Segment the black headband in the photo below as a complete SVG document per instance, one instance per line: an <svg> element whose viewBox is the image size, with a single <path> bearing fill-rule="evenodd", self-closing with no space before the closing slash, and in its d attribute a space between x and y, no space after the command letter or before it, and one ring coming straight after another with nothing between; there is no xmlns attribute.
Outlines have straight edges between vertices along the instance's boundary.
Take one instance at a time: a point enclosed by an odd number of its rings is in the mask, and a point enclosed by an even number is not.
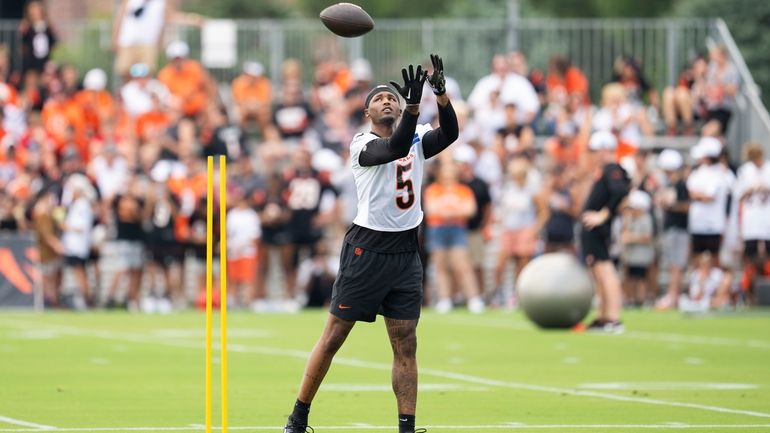
<svg viewBox="0 0 770 433"><path fill-rule="evenodd" d="M390 86L384 85L378 85L372 89L366 97L365 102L365 108L368 108L370 102L373 97L379 93L384 92L388 92L392 94L398 100L399 98L397 93Z"/></svg>

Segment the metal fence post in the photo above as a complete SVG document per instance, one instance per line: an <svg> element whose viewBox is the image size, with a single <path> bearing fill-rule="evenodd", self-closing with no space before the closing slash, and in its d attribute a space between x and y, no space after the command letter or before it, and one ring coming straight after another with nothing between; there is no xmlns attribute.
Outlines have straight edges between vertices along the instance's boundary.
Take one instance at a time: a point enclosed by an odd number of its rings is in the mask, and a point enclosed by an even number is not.
<svg viewBox="0 0 770 433"><path fill-rule="evenodd" d="M434 28L434 23L432 19L427 18L422 20L421 21L421 35L422 51L434 51L434 42L433 38Z"/></svg>
<svg viewBox="0 0 770 433"><path fill-rule="evenodd" d="M506 21L507 39L507 48L509 52L519 49L519 44L518 33L520 14L520 0L508 0L507 7L507 17Z"/></svg>
<svg viewBox="0 0 770 433"><path fill-rule="evenodd" d="M351 63L355 60L363 57L363 38L359 37L357 38L352 38L349 43L349 47L348 62Z"/></svg>
<svg viewBox="0 0 770 433"><path fill-rule="evenodd" d="M677 68L678 48L679 30L674 21L668 20L666 23L666 42L667 74L667 84L671 86L675 85L677 78Z"/></svg>
<svg viewBox="0 0 770 433"><path fill-rule="evenodd" d="M270 35L270 72L272 81L278 86L282 86L282 80L281 67L284 60L284 32L283 25L279 24L272 20L265 21L265 25Z"/></svg>

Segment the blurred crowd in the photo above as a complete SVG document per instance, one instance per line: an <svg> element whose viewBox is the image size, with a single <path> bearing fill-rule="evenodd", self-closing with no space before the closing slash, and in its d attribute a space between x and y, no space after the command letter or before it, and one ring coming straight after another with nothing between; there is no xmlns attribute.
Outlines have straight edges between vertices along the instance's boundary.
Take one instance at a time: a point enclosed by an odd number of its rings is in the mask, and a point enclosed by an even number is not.
<svg viewBox="0 0 770 433"><path fill-rule="evenodd" d="M0 54L0 231L35 233L46 306L83 309L108 307L165 311L203 303L206 243L206 156L227 156L227 270L232 305L264 312L325 305L330 299L342 236L354 217L357 198L347 151L353 135L368 128L364 115L364 97L375 84L370 64L362 58L348 64L333 57L318 57L312 66L289 58L272 80L258 61L243 61L241 74L230 83L217 83L181 40L160 46L166 12L143 0L124 0L115 28L115 70L119 81L111 87L103 69L82 70L49 59L58 38L41 1L30 1L20 28L23 46L20 71L11 71L7 50ZM564 55L552 56L543 71L529 66L525 52L494 55L489 72L470 89L461 89L451 75L452 56L447 55L447 90L459 118L461 134L457 142L430 163L424 198L424 264L428 268L425 303L444 313L463 303L474 313L491 306L515 306L515 275L534 255L556 251L581 252L574 235L591 182L601 170L588 145L593 131L609 131L618 138L617 159L632 179L633 188L614 222L612 255L622 270L626 305L704 310L753 301L754 283L770 273L770 170L761 146L746 144L743 161L729 161L726 150L744 143L725 143L740 79L724 48L717 45L685 67L676 86L657 89L644 77L641 59L623 55L607 66L613 77L591 101L587 76ZM687 151L641 148L644 137L656 135L700 136L697 146ZM433 93L425 90L420 112L420 123L435 123L437 111ZM114 261L110 275L103 275L105 256Z"/></svg>

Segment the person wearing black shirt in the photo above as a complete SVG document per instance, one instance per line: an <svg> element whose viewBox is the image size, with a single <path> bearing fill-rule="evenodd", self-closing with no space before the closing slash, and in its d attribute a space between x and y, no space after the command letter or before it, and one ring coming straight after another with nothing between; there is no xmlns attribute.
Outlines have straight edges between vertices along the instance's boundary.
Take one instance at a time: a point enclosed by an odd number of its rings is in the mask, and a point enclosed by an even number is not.
<svg viewBox="0 0 770 433"><path fill-rule="evenodd" d="M469 251L478 286L483 295L484 289L483 267L486 256L485 241L488 241L489 229L492 217L492 202L489 185L484 181L476 176L474 172L474 165L477 155L471 146L457 146L452 157L460 164L459 174L461 182L466 185L472 190L476 204L476 212L467 222L469 245Z"/></svg>
<svg viewBox="0 0 770 433"><path fill-rule="evenodd" d="M273 115L272 123L277 126L277 129L283 139L290 140L299 140L310 126L315 117L310 105L304 98L302 92L301 84L297 82L291 81L285 83L281 95L281 99L274 106L272 111Z"/></svg>
<svg viewBox="0 0 770 433"><path fill-rule="evenodd" d="M676 308L681 288L683 273L688 265L690 237L688 230L689 195L685 178L682 172L682 157L679 152L671 149L666 149L659 156L657 160L658 166L665 174L666 186L659 191L656 200L664 211L661 257L661 266L667 268L669 273L669 282L667 294L656 303L656 309L663 310Z"/></svg>
<svg viewBox="0 0 770 433"><path fill-rule="evenodd" d="M303 149L297 149L293 156L293 164L290 170L286 173L287 191L287 202L290 212L286 227L290 239L291 253L290 272L286 277L287 281L288 299L289 310L297 308L291 304L296 296L296 272L303 252L307 252L309 256L314 256L316 245L321 239L323 234L321 221L322 209L327 193L336 198L336 190L312 168L310 153Z"/></svg>
<svg viewBox="0 0 770 433"><path fill-rule="evenodd" d="M620 317L622 305L622 294L619 276L609 253L609 246L611 239L611 223L625 197L629 191L630 181L627 174L621 166L614 162L617 139L611 132L599 131L592 135L589 142L589 148L601 172L599 178L594 182L584 205L581 220L580 237L583 256L592 273L597 284L599 301L597 318L589 324L588 329L621 334L624 330Z"/></svg>
<svg viewBox="0 0 770 433"><path fill-rule="evenodd" d="M172 267L183 255L182 247L176 239L174 224L179 212L179 203L163 183L155 183L147 206L145 206L145 220L149 221L149 229L147 236L148 257L152 264L159 270L163 277L165 288L165 296L178 303L183 302L184 294L180 287L173 278Z"/></svg>
<svg viewBox="0 0 770 433"><path fill-rule="evenodd" d="M116 292L120 283L120 275L128 275L128 284L127 305L130 310L138 309L141 281L144 263L144 247L145 235L142 225L145 202L141 193L143 189L138 179L134 178L130 181L126 192L115 196L112 203L112 209L117 233L115 242L117 254L120 264L121 273L117 274L110 291L108 304L114 305Z"/></svg>
<svg viewBox="0 0 770 433"><path fill-rule="evenodd" d="M28 71L35 71L42 74L45 64L49 61L51 52L57 43L57 36L48 18L44 3L39 0L32 0L27 3L26 8L25 16L20 24L19 31L21 43L22 69L22 74L26 76Z"/></svg>

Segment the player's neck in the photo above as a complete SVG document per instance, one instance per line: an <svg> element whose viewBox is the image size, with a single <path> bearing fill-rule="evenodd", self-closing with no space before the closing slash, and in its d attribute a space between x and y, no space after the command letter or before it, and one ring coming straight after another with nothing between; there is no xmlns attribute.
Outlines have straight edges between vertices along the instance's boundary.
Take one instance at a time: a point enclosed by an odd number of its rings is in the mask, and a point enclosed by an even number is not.
<svg viewBox="0 0 770 433"><path fill-rule="evenodd" d="M371 132L379 137L384 138L390 137L393 133L394 125L388 125L382 124L372 123Z"/></svg>

